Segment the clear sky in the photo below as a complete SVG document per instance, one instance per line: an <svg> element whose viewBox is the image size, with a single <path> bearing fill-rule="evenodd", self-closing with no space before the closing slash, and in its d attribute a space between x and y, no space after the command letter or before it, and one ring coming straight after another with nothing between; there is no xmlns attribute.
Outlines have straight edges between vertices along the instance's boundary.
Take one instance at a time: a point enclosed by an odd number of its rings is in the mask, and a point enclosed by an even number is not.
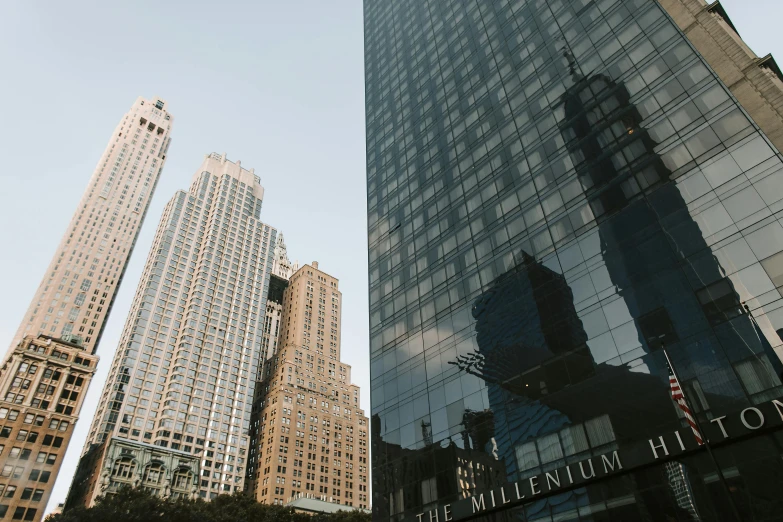
<svg viewBox="0 0 783 522"><path fill-rule="evenodd" d="M47 510L64 500L164 203L179 189L186 189L206 153L223 151L260 175L266 191L261 219L284 232L291 257L302 262L319 261L321 269L339 278L343 295L342 358L353 366L353 380L362 387L362 406L369 411L363 48L362 0L308 0L136 1L132 2L4 0L0 2L0 123L0 178L6 195L0 210L0 243L6 247L0 261L0 354L8 346L115 125L137 96L165 98L175 119L169 156L98 352L102 358ZM778 25L783 16L781 0L722 0L743 37L760 57L770 52L783 61L783 48Z"/></svg>

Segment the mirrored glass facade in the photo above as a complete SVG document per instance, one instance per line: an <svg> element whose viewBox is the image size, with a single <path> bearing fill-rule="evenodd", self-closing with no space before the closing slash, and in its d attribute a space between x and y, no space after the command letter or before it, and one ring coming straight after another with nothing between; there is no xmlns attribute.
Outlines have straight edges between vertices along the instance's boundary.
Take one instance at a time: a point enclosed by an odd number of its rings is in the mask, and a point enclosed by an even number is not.
<svg viewBox="0 0 783 522"><path fill-rule="evenodd" d="M373 520L436 522L475 518L533 521L783 520L783 413L782 354L783 318L783 164L779 153L655 0L365 0L365 46L371 358Z"/></svg>

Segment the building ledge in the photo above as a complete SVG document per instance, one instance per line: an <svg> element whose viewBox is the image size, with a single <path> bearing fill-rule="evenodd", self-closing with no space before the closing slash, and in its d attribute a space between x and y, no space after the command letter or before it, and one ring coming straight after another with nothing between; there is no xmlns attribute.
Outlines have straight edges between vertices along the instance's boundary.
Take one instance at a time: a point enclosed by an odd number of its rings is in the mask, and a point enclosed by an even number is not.
<svg viewBox="0 0 783 522"><path fill-rule="evenodd" d="M287 507L291 507L298 511L313 513L335 513L341 511L358 511L369 514L371 511L367 509L342 504L325 500L318 498L306 496L298 496L284 505Z"/></svg>
<svg viewBox="0 0 783 522"><path fill-rule="evenodd" d="M707 5L706 9L708 12L718 14L732 29L738 36L739 34L737 29L731 20L726 10L721 4L719 0L714 1L716 2Z"/></svg>
<svg viewBox="0 0 783 522"><path fill-rule="evenodd" d="M770 53L765 56L757 59L757 65L760 67L766 68L773 72L783 83L783 74L780 69L774 58Z"/></svg>
<svg viewBox="0 0 783 522"><path fill-rule="evenodd" d="M43 334L39 334L38 337L40 339L51 340L51 341L62 345L67 346L78 349L84 351L85 347L77 342L75 342L69 339L68 340L61 338L54 337L47 335Z"/></svg>

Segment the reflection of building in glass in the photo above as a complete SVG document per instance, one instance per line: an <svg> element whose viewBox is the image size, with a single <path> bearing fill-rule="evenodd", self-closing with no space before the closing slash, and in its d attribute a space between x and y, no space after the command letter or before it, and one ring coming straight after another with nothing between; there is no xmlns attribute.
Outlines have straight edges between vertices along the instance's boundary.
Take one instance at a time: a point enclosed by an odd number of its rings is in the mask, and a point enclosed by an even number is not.
<svg viewBox="0 0 783 522"><path fill-rule="evenodd" d="M525 433L537 433L543 426L560 427L569 423L561 412L533 404L535 400L581 381L595 374L593 362L586 344L587 338L574 308L571 292L562 276L539 264L523 251L523 265L501 276L490 289L477 300L473 307L479 349L477 353L459 357L458 365L488 381L490 408L496 425L509 427L495 432L495 437L507 470L510 474L517 470L513 441L530 438Z"/></svg>
<svg viewBox="0 0 783 522"><path fill-rule="evenodd" d="M677 506L685 511L694 520L700 520L696 507L693 495L692 487L688 478L688 471L682 463L675 461L670 461L665 464L667 478L675 497Z"/></svg>
<svg viewBox="0 0 783 522"><path fill-rule="evenodd" d="M573 305L573 295L563 276L542 265L523 252L521 265L500 276L488 291L479 297L473 307L479 351L458 357L457 366L486 380L491 413L483 431L492 431L510 482L617 449L620 441L656 435L650 427L677 422L677 415L671 399L664 391L668 383L645 372L634 372L624 365L595 364L586 344L587 336ZM658 494L643 492L632 499L622 500L626 504L638 504L637 509L654 520L684 515L674 498L682 490L681 474L670 490ZM579 488L541 501L529 508L538 510L576 508L591 504L590 488ZM669 479L668 471L661 468L655 472ZM488 442L483 450L491 452Z"/></svg>
<svg viewBox="0 0 783 522"><path fill-rule="evenodd" d="M454 500L471 497L476 491L483 491L502 484L507 480L503 462L477 448L463 447L457 441L448 440L436 445L428 444L418 449L406 449L397 444L386 443L381 436L381 420L376 416L371 419L373 434L372 440L375 470L373 476L374 487L389 495L374 495L372 506L376 513L383 513L385 517L395 517L412 508L420 506L422 510L433 509L442 498ZM492 429L491 425L474 425L471 420L466 420L466 432L480 440L486 435L486 429ZM466 412L466 418L475 419L487 416L489 412Z"/></svg>
<svg viewBox="0 0 783 522"><path fill-rule="evenodd" d="M783 366L764 334L743 306L731 280L706 242L700 227L690 214L679 187L670 179L672 174L655 150L657 144L641 124L642 116L630 100L630 95L623 82L614 82L603 74L584 78L575 77L575 85L565 93L565 123L561 128L579 179L598 225L601 255L609 279L627 309L628 319L614 339L622 336L624 345L617 346L617 355L638 350L640 354L666 346L679 360L686 351L689 355L684 376L689 380L698 371L702 377L689 383L690 393L700 409L709 409L704 393L712 393L723 408L731 407L760 381L779 387ZM602 305L603 310L624 308L619 299ZM717 356L716 344L731 364ZM701 132L715 136L710 127Z"/></svg>
<svg viewBox="0 0 783 522"><path fill-rule="evenodd" d="M779 329L783 329L783 227L778 215L783 206L783 161L718 77L741 61L744 79L729 78L741 100L776 93L745 107L776 144L783 132L782 88L770 63L742 57L747 51L717 10L690 0L460 2L456 0L365 0L365 41L372 416L378 419L375 448L399 448L374 453L374 519L395 521L460 498L460 486L444 480L433 498L414 493L420 482L396 470L427 448L455 446L495 459L507 480L534 474L611 447L623 449L683 426L681 413L672 400L660 347L670 352L692 408L703 422L782 396ZM732 504L746 521L774 519L783 509L779 496L779 435L758 430L752 438L715 448L722 474L702 451L560 492L489 517L509 516L521 520L733 520ZM690 45L675 21L700 40ZM710 50L709 64L693 48Z"/></svg>

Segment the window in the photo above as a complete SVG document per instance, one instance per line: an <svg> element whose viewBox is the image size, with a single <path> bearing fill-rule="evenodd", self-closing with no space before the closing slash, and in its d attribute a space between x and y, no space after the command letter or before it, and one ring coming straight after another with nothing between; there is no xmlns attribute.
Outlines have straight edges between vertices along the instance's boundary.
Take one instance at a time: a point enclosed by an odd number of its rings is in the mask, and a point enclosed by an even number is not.
<svg viewBox="0 0 783 522"><path fill-rule="evenodd" d="M585 426L591 447L595 448L615 441L616 439L610 419L607 414L585 422Z"/></svg>
<svg viewBox="0 0 783 522"><path fill-rule="evenodd" d="M775 388L779 382L771 363L765 354L760 354L755 357L750 358L735 365L735 369L742 383L749 395L755 395Z"/></svg>
<svg viewBox="0 0 783 522"><path fill-rule="evenodd" d="M551 434L540 437L536 442L538 449L541 463L544 464L559 460L563 458L563 453L559 438L557 433L553 433Z"/></svg>
<svg viewBox="0 0 783 522"><path fill-rule="evenodd" d="M639 327L647 343L651 348L656 349L669 345L677 341L678 338L666 308L659 308L639 318Z"/></svg>
<svg viewBox="0 0 783 522"><path fill-rule="evenodd" d="M422 497L422 501L426 504L436 501L438 497L437 492L437 488L436 477L426 479L421 482ZM332 490L337 494L336 490Z"/></svg>
<svg viewBox="0 0 783 522"><path fill-rule="evenodd" d="M517 463L520 472L525 472L553 462L585 452L615 441L615 436L611 422L607 414L590 420L584 423L566 427L557 432L541 436L531 441L518 445L515 449Z"/></svg>
<svg viewBox="0 0 783 522"><path fill-rule="evenodd" d="M178 489L184 490L188 490L193 482L193 473L188 470L184 470L180 469L175 472L173 478L173 488Z"/></svg>
<svg viewBox="0 0 783 522"><path fill-rule="evenodd" d="M145 483L150 484L161 484L164 473L164 467L160 464L154 463L147 466L143 479Z"/></svg>
<svg viewBox="0 0 783 522"><path fill-rule="evenodd" d="M744 312L737 295L733 287L728 279L724 278L695 292L701 304L707 318L713 324L718 324L726 321L743 314Z"/></svg>
<svg viewBox="0 0 783 522"><path fill-rule="evenodd" d="M69 426L69 422L64 420L53 419L50 421L49 428L52 429L57 429L60 431L65 431L67 430Z"/></svg>
<svg viewBox="0 0 783 522"><path fill-rule="evenodd" d="M777 287L783 286L783 251L776 254L761 261L761 264L769 276L773 283Z"/></svg>
<svg viewBox="0 0 783 522"><path fill-rule="evenodd" d="M529 442L520 445L515 448L517 463L520 471L530 470L528 469L536 468L539 464L538 454L536 450L535 442Z"/></svg>
<svg viewBox="0 0 783 522"><path fill-rule="evenodd" d="M113 468L112 472L112 476L116 478L125 479L131 479L135 471L136 465L134 461L130 458L126 457L117 460Z"/></svg>

